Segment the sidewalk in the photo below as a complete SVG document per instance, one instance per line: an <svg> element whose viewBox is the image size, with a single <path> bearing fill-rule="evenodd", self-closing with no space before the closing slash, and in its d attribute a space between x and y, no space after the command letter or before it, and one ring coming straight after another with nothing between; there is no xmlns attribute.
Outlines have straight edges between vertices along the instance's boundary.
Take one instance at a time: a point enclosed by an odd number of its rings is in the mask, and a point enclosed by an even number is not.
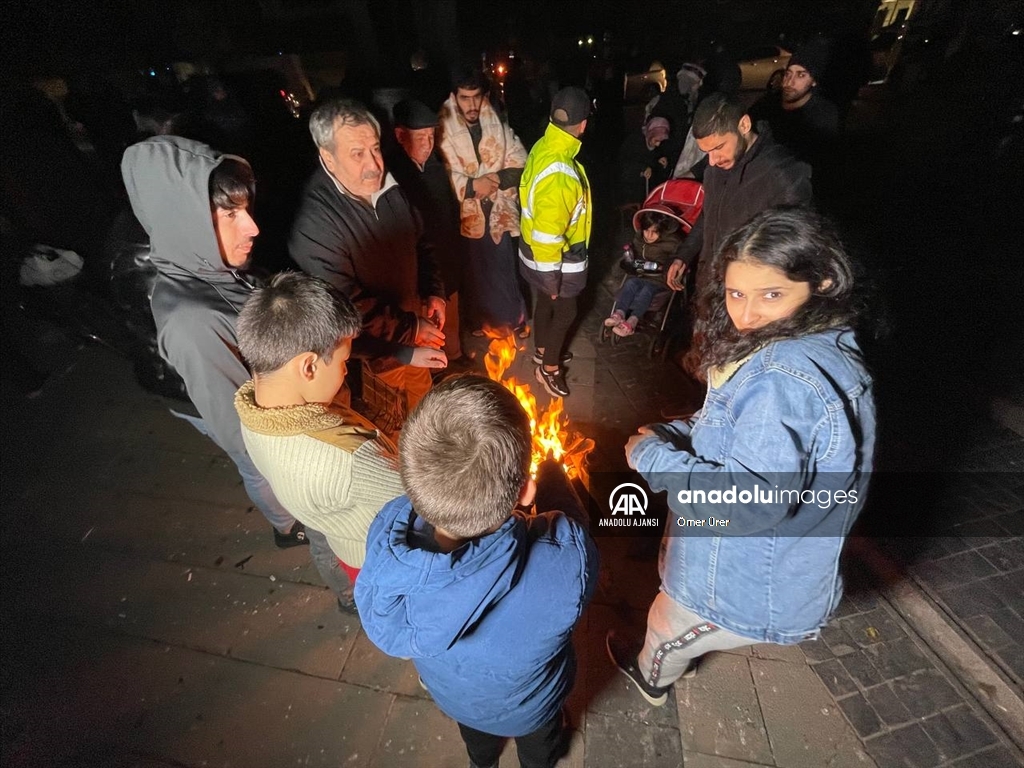
<svg viewBox="0 0 1024 768"><path fill-rule="evenodd" d="M37 400L4 400L3 500L8 522L3 534L3 749L5 765L109 768L191 766L464 766L467 761L455 725L439 713L419 686L411 663L386 658L370 645L356 619L339 613L302 548L279 551L260 513L251 511L236 472L212 444L166 412L167 403L138 389L128 364L100 348L84 348L67 374L50 382ZM960 680L930 645L931 639L867 584L851 583L839 614L817 641L790 648L763 646L710 656L695 679L680 682L665 708L650 708L604 658L603 637L610 626L639 628L658 585L653 558L626 539L601 538L602 568L599 592L576 634L581 669L569 706L576 733L565 765L576 767L819 768L826 766L1021 766L1020 753L979 700L986 692ZM959 532L971 546L914 566L912 587L955 617L954 629L970 623L965 638L990 654L991 669L1020 695L1021 651L1021 484L975 502L977 527ZM610 302L607 283L576 338L567 409L576 427L597 440L594 466L617 466L625 436L667 404L694 399L693 387L674 367L647 360L643 343L598 348L598 317ZM993 428L994 442L979 447L979 458L1005 470L1021 457L1024 440ZM513 372L531 382L532 367L522 358ZM510 743L501 765L517 765Z"/></svg>

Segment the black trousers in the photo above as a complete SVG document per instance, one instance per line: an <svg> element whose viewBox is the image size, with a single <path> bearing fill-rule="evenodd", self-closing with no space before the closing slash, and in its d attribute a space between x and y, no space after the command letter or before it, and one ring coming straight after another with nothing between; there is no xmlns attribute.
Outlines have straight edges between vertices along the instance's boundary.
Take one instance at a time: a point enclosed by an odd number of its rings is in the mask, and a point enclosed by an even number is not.
<svg viewBox="0 0 1024 768"><path fill-rule="evenodd" d="M562 714L560 710L554 718L529 734L515 738L521 768L551 768L563 754L564 744L562 737ZM463 724L459 723L459 728L472 764L481 768L497 766L506 738L479 731Z"/></svg>
<svg viewBox="0 0 1024 768"><path fill-rule="evenodd" d="M550 295L537 291L536 296L534 319L535 347L544 349L543 364L550 367L560 365L561 356L569 330L577 315L577 297L552 299Z"/></svg>

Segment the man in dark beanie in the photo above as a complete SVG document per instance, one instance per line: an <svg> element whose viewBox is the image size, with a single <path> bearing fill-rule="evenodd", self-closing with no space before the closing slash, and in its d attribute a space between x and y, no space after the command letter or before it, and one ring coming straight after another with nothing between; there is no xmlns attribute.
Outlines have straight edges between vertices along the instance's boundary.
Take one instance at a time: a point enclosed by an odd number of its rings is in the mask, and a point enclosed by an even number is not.
<svg viewBox="0 0 1024 768"><path fill-rule="evenodd" d="M437 114L417 99L405 99L393 107L394 134L398 147L389 153L387 165L398 183L422 216L426 235L435 248L434 256L447 293L448 309L446 320L444 349L450 364L462 357L458 301L463 269L463 247L459 232L460 223L459 210L445 167L435 148L435 133L438 122Z"/></svg>
<svg viewBox="0 0 1024 768"><path fill-rule="evenodd" d="M839 132L838 111L834 104L817 93L817 88L828 63L828 48L824 41L814 40L802 47L791 57L785 73L781 90L767 94L751 107L750 115L755 122L763 120L769 123L776 141L789 149L799 158L817 169L829 162Z"/></svg>

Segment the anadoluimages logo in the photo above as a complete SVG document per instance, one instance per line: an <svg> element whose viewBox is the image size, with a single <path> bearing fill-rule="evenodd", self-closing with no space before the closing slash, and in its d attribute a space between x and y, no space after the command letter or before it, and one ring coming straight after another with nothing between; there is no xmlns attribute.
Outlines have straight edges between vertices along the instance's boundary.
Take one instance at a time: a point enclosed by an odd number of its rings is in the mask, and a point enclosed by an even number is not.
<svg viewBox="0 0 1024 768"><path fill-rule="evenodd" d="M609 495L609 508L612 516L621 513L627 516L633 516L636 512L646 517L648 502L647 495L641 487L633 483L626 482L616 486Z"/></svg>

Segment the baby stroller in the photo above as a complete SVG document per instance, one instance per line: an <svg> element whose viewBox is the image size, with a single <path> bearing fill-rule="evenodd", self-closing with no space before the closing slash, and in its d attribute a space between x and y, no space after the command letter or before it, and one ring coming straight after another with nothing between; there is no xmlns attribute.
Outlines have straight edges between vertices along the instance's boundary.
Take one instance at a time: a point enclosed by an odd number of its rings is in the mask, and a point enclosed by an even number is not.
<svg viewBox="0 0 1024 768"><path fill-rule="evenodd" d="M692 179L672 179L660 185L653 190L633 216L633 231L639 231L641 217L645 212L650 211L669 216L679 222L681 231L684 236L690 233L702 209L704 196L703 185ZM668 291L657 294L637 330L654 330L648 352L651 358L658 356L663 360L668 357L670 345L669 333L665 330L672 327L670 317L674 311L684 311L687 303L688 290ZM646 262L633 256L631 247L627 246L628 252L619 265L625 273L619 285L620 290L627 279L631 277L661 281L665 280L663 268L653 262ZM609 326L602 326L600 341L618 344L620 339ZM613 303L612 312L617 308Z"/></svg>

